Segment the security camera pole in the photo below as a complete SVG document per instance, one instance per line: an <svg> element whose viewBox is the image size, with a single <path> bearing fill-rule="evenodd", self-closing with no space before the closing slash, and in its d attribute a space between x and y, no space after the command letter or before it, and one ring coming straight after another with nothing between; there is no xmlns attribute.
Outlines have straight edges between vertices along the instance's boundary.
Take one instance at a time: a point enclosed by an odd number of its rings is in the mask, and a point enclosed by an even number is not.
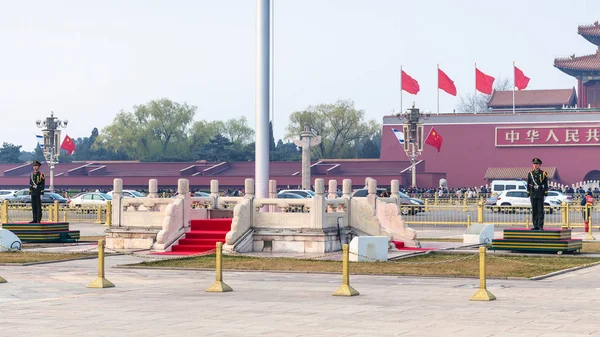
<svg viewBox="0 0 600 337"><path fill-rule="evenodd" d="M54 170L55 166L58 162L58 158L60 154L60 132L59 128L65 128L69 124L67 120L62 121L55 117L52 110L50 117L47 117L44 121L38 120L36 122L37 127L43 129L44 144L43 153L46 160L50 168L50 180L49 191L54 193Z"/></svg>

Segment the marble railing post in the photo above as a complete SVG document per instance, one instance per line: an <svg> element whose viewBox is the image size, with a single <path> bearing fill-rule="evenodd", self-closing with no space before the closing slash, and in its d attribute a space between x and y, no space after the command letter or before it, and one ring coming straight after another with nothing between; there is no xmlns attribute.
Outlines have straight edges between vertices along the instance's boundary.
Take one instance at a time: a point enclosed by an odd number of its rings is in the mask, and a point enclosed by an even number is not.
<svg viewBox="0 0 600 337"><path fill-rule="evenodd" d="M153 198L157 198L158 196L158 183L157 179L150 179L149 182L149 190L148 197Z"/></svg>
<svg viewBox="0 0 600 337"><path fill-rule="evenodd" d="M186 228L190 226L191 222L191 204L192 204L190 195L189 186L189 181L186 179L178 179L178 190L177 188L178 198L183 198L183 227Z"/></svg>
<svg viewBox="0 0 600 337"><path fill-rule="evenodd" d="M268 197L271 198L277 198L277 184L276 180L269 180L269 192ZM270 205L269 208L269 212L274 212L277 210L276 206L272 205Z"/></svg>
<svg viewBox="0 0 600 337"><path fill-rule="evenodd" d="M255 197L254 184L254 180L250 178L246 179L245 178L244 189L244 197L250 199L254 199Z"/></svg>
<svg viewBox="0 0 600 337"><path fill-rule="evenodd" d="M322 229L324 224L326 205L324 191L324 181L321 177L315 180L315 193L316 195L312 198L313 204L310 211L312 220L311 227L313 228Z"/></svg>
<svg viewBox="0 0 600 337"><path fill-rule="evenodd" d="M399 204L399 194L398 196L399 188L399 180L392 180L391 183L390 197L394 198L396 200L396 204Z"/></svg>
<svg viewBox="0 0 600 337"><path fill-rule="evenodd" d="M213 199L212 202L212 209L217 209L218 207L218 198L220 197L219 192L219 184L218 180L214 179L210 181L210 194Z"/></svg>
<svg viewBox="0 0 600 337"><path fill-rule="evenodd" d="M121 199L122 201L123 182L121 178L117 178L113 180L113 187L112 202L111 200L112 206L112 227L118 227L123 226L121 222L123 209Z"/></svg>
<svg viewBox="0 0 600 337"><path fill-rule="evenodd" d="M351 179L344 179L342 183L342 198L348 199L347 200L347 207L346 212L347 214L344 220L344 227L347 228L351 226L351 214L352 206L351 208L352 199L351 201L352 187L352 183Z"/></svg>
<svg viewBox="0 0 600 337"><path fill-rule="evenodd" d="M374 209L375 205L377 196L377 182L375 179L371 179L367 181L368 194L367 198L368 202L373 206Z"/></svg>
<svg viewBox="0 0 600 337"><path fill-rule="evenodd" d="M329 180L328 185L328 199L333 199L337 198L337 180Z"/></svg>

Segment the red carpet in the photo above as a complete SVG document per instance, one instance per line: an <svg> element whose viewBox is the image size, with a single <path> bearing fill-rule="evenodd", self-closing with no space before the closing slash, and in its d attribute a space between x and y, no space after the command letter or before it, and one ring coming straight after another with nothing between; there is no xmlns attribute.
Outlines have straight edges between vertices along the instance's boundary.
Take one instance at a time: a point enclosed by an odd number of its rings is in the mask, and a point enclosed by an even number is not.
<svg viewBox="0 0 600 337"><path fill-rule="evenodd" d="M184 238L180 239L178 244L173 246L170 252L155 253L158 255L192 255L211 250L216 248L216 243L221 242L225 243L225 237L231 228L232 218L223 218L221 219L205 219L191 220L191 230L184 235Z"/></svg>
<svg viewBox="0 0 600 337"><path fill-rule="evenodd" d="M404 242L400 241L392 241L392 242L398 250L403 251L425 251L436 250L436 248L426 248L410 247L406 247L404 246Z"/></svg>

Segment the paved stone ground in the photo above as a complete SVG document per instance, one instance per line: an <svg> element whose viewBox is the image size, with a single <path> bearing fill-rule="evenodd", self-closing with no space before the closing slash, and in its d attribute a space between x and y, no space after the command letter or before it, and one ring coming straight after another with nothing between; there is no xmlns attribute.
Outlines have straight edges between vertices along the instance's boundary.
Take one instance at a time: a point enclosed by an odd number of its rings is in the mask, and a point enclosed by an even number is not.
<svg viewBox="0 0 600 337"><path fill-rule="evenodd" d="M519 336L600 336L600 288L598 281L600 265L537 281L527 280L488 280L488 289L499 299L489 302L468 301L478 288L478 280L467 278L431 278L376 276L351 276L351 284L362 294L351 298L332 297L331 293L341 284L341 275L250 272L224 272L224 279L235 291L230 293L207 293L203 290L214 282L214 271L157 270L113 268L118 265L143 261L139 256L109 256L106 260L107 268L106 275L117 287L105 289L87 289L87 285L96 278L97 259L92 259L27 266L0 266L0 273L9 283L0 284L0 327L11 336L301 336L500 336L504 337ZM419 227L420 237L460 237L465 227ZM90 234L98 231L97 225L83 226ZM87 247L83 245L64 247L65 250L79 250Z"/></svg>
<svg viewBox="0 0 600 337"><path fill-rule="evenodd" d="M597 284L600 266L580 270L540 281L520 280L488 280L488 289L499 298L491 302L469 302L478 285L477 279L362 276L351 276L351 284L361 293L358 297L344 298L330 296L340 283L341 275L246 272L224 272L224 279L235 291L230 293L207 293L203 290L214 281L214 272L110 268L115 265L140 261L140 257L112 256L107 258L107 277L117 287L105 289L89 289L85 286L96 278L96 259L20 267L0 266L0 274L10 282L0 285L0 319L2 330L13 336L281 336L543 336L600 336L600 289Z"/></svg>

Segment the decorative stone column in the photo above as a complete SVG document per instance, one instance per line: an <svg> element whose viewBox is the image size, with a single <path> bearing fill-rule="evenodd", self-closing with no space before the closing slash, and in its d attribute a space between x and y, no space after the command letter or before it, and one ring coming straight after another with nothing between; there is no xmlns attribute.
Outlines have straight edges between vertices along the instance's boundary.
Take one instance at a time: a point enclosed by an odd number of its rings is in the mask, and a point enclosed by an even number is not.
<svg viewBox="0 0 600 337"><path fill-rule="evenodd" d="M250 199L254 199L255 197L254 184L254 180L250 178L246 179L245 178L244 187L244 198Z"/></svg>
<svg viewBox="0 0 600 337"><path fill-rule="evenodd" d="M399 194L398 196L399 188L399 180L392 180L391 182L390 197L394 198L396 200L396 204L399 204Z"/></svg>
<svg viewBox="0 0 600 337"><path fill-rule="evenodd" d="M113 181L112 205L112 223L111 227L118 227L122 226L121 222L123 209L121 199L122 199L123 183L122 179L116 177Z"/></svg>
<svg viewBox="0 0 600 337"><path fill-rule="evenodd" d="M218 206L218 200L220 196L219 193L219 184L218 180L214 179L210 181L210 194L213 199L212 202L212 208L217 210Z"/></svg>
<svg viewBox="0 0 600 337"><path fill-rule="evenodd" d="M277 184L276 180L269 180L269 193L268 197L271 198L277 198ZM278 211L278 208L276 206L272 205L271 205L267 208L269 208L269 212L273 212Z"/></svg>
<svg viewBox="0 0 600 337"><path fill-rule="evenodd" d="M367 199L368 201L373 207L375 209L376 200L377 196L377 183L375 179L371 179L367 181L368 194Z"/></svg>
<svg viewBox="0 0 600 337"><path fill-rule="evenodd" d="M312 224L314 228L322 230L325 216L326 205L325 201L324 188L324 179L320 178L315 180L315 195L312 199L313 204L311 208Z"/></svg>
<svg viewBox="0 0 600 337"><path fill-rule="evenodd" d="M183 199L183 227L186 228L191 225L191 199L189 189L189 181L186 179L178 179L178 187L177 191L178 195L177 197Z"/></svg>
<svg viewBox="0 0 600 337"><path fill-rule="evenodd" d="M294 140L295 145L302 147L302 189L307 190L311 190L311 172L310 168L311 164L310 148L317 145L321 143L321 136L314 136L310 129L309 125L305 123L303 132L301 132L300 136L300 140Z"/></svg>
<svg viewBox="0 0 600 337"><path fill-rule="evenodd" d="M348 199L347 200L347 216L344 220L344 227L347 228L351 226L352 201L351 197L352 193L352 183L351 179L344 179L342 183L342 198Z"/></svg>
<svg viewBox="0 0 600 337"><path fill-rule="evenodd" d="M337 198L337 180L329 180L328 185L328 199L333 199Z"/></svg>
<svg viewBox="0 0 600 337"><path fill-rule="evenodd" d="M149 190L148 197L153 198L157 198L158 196L158 183L157 179L150 179L149 182Z"/></svg>

